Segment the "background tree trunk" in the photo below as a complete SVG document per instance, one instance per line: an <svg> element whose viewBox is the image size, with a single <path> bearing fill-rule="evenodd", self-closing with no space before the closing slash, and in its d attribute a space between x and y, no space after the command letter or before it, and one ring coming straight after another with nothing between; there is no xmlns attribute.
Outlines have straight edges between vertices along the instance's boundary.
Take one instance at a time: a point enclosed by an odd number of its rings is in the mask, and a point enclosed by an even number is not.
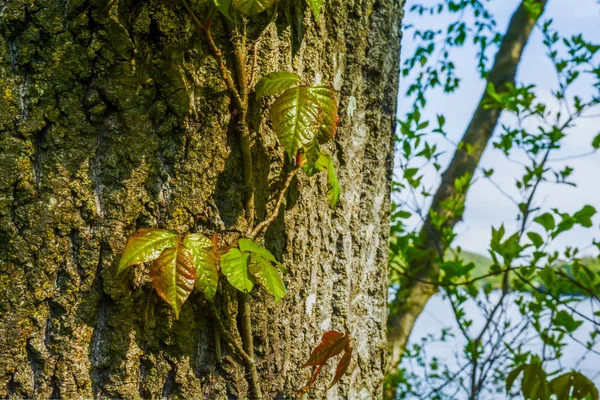
<svg viewBox="0 0 600 400"><path fill-rule="evenodd" d="M389 329L388 337L390 349L390 371L396 370L403 356L412 329L418 317L431 297L437 292L438 287L426 282L437 281L440 270L439 263L447 250L447 246L443 239L446 231L452 231L457 223L462 219L464 205L469 187L468 183L463 191L459 190L455 184L456 180L466 177L469 184L475 173L484 151L491 139L500 118L501 108L487 108L485 103L489 98L486 87L461 141L461 146L456 150L452 159L433 198L431 207L420 230L418 249L420 256L410 264L408 271L409 275L418 279L404 278L400 288L391 306L392 310L388 323ZM492 67L486 79L500 93L505 92L507 84L515 84L517 70L527 43L539 17L531 14L527 7L527 1L522 1L512 16ZM444 222L436 227L431 216L431 211L442 217ZM456 199L461 206L449 210L446 204L451 199ZM536 0L532 3L540 6L540 16L547 4L547 0ZM390 388L385 398L395 398L395 388Z"/></svg>
<svg viewBox="0 0 600 400"><path fill-rule="evenodd" d="M205 40L176 1L155 0L0 0L0 396L15 398L145 398L170 397L223 399L249 396L243 371L223 341L218 342L205 300L196 292L184 304L179 321L156 295L142 266L123 277L115 278L116 265L127 238L141 227L161 227L179 232L219 233L225 242L236 238L244 217L241 155L230 109L230 99ZM251 296L257 361L266 397L290 398L308 379L310 370L298 368L325 330L350 328L356 350L350 371L328 395L355 399L380 397L386 360L388 221L399 63L401 0L328 0L320 23L316 23L302 0L278 4L279 16L259 44L258 76L281 69L299 72L308 83L332 84L339 95L341 123L333 145L329 145L339 172L343 193L340 207L334 211L327 206L325 176L309 179L302 175L292 185L284 211L266 233L265 245L292 270L285 278L289 294L276 306L268 293L255 290ZM251 110L256 125L262 125L262 134L253 144L258 218L262 220L287 170L283 153L260 110ZM235 292L226 289L218 300L226 323L232 327L237 308ZM232 66L233 62L222 21L216 20L212 32ZM330 365L315 387L320 397L335 366ZM258 17L250 39L269 23L267 13ZM201 16L208 3L204 0L193 5Z"/></svg>

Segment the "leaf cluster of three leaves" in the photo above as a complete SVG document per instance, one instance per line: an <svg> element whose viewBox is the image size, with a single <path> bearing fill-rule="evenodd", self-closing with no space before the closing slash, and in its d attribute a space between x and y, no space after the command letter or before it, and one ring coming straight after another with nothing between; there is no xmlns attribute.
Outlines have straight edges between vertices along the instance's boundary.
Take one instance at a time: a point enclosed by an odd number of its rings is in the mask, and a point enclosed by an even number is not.
<svg viewBox="0 0 600 400"><path fill-rule="evenodd" d="M153 261L150 270L150 277L157 292L173 309L177 319L182 306L194 287L202 291L207 299L212 299L216 292L218 281L218 275L216 267L218 259L216 255L213 242L200 234L189 234L182 241L178 235L168 230L156 229L140 229L137 234L129 238L117 269L117 275L121 274L126 268L139 263Z"/></svg>
<svg viewBox="0 0 600 400"><path fill-rule="evenodd" d="M297 85L301 80L300 76L289 72L282 71L271 73L262 78L256 85L255 90L257 99L282 93L274 102L270 111L270 116L273 123L273 128L278 137L279 141L291 160L297 157L302 152L303 168L309 176L320 171L327 171L330 189L327 195L333 208L338 204L340 194L339 185L333 162L330 156L320 150L320 145L325 143L333 137L336 131L339 119L337 115L338 108L333 88L322 86L309 86Z"/></svg>
<svg viewBox="0 0 600 400"><path fill-rule="evenodd" d="M127 268L136 264L153 261L150 270L150 275L153 285L157 292L172 308L177 319L182 306L194 287L201 291L207 300L213 300L218 286L218 275L217 264L221 264L223 272L234 287L246 293L252 290L254 278L279 300L286 294L286 289L277 269L270 264L274 263L284 268L267 249L247 239L239 239L239 248L219 247L216 236L211 240L200 234L189 234L182 239L171 231L159 229L141 229L128 240L117 270L117 276Z"/></svg>
<svg viewBox="0 0 600 400"><path fill-rule="evenodd" d="M268 250L256 243L248 239L239 239L238 243L239 248L232 248L221 257L220 263L222 271L232 286L245 293L249 293L253 288L255 281L259 283L274 296L276 303L284 297L286 293L286 288L279 271L273 264L277 265L283 269L283 267Z"/></svg>
<svg viewBox="0 0 600 400"><path fill-rule="evenodd" d="M338 363L334 377L327 389L331 388L334 384L338 382L347 370L350 364L353 348L352 350L349 334L336 331L328 331L323 334L322 339L318 346L313 350L309 359L302 367L307 367L311 366L315 368L310 380L306 386L301 389L301 393L306 393L310 388L317 378L327 361L343 352L343 354Z"/></svg>

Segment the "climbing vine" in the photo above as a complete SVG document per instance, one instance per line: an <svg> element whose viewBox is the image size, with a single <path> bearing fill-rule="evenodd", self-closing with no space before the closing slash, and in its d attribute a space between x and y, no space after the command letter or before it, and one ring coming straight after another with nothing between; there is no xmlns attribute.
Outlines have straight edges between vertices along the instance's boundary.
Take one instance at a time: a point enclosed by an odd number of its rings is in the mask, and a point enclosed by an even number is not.
<svg viewBox="0 0 600 400"><path fill-rule="evenodd" d="M150 262L149 276L157 293L172 309L177 320L183 305L194 289L199 290L207 301L220 334L232 347L245 365L253 398L261 399L262 395L254 358L250 310L247 297L257 284L263 287L273 296L276 304L286 295L286 287L282 275L289 271L273 254L255 240L277 217L293 178L302 170L308 177L323 171L327 173L328 190L327 197L331 207L337 207L340 197L340 189L332 157L320 148L334 137L339 120L337 102L334 90L327 86L306 84L300 75L286 71L271 72L253 85L257 59L255 50L251 76L247 76L246 26L250 17L271 9L271 23L275 20L277 11L274 0L216 0L202 20L185 0L180 1L194 23L204 35L219 66L219 72L231 96L243 160L243 174L245 189L245 219L247 226L234 244L228 245L220 244L217 232L210 238L198 233L191 233L181 237L172 231L161 229L141 229L128 240L117 269L118 276L134 265ZM277 138L292 167L277 196L271 212L262 221L255 221L255 204L251 139L261 134L258 130L253 131L248 121L248 110L252 97L258 106L270 105L267 111ZM299 391L306 392L316 379L327 360L343 352L332 385L339 380L349 366L352 350L349 333L326 332L305 366L316 367L309 384ZM239 292L238 302L242 343L238 343L220 319L218 310L213 301L219 289L220 274ZM212 37L211 25L219 12L231 31L230 40L234 53L234 73L229 69L225 56ZM316 20L320 18L322 0L306 0Z"/></svg>

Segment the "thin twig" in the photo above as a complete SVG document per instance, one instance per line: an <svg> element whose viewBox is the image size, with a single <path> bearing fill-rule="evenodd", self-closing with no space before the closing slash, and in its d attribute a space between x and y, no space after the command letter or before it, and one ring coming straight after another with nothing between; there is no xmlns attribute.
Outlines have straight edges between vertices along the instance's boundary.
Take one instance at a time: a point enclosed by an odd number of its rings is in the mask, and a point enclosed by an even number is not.
<svg viewBox="0 0 600 400"><path fill-rule="evenodd" d="M279 194L278 198L276 202L273 210L269 216L264 220L255 226L246 236L251 239L255 238L260 232L271 224L275 220L278 215L286 193L291 183L294 176L299 172L300 166L296 166L289 174Z"/></svg>

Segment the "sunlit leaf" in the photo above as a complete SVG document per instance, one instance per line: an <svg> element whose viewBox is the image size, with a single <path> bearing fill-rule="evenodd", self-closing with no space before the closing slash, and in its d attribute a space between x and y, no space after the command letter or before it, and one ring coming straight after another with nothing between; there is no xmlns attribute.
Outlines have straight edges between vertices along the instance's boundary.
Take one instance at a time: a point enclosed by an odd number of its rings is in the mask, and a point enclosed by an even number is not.
<svg viewBox="0 0 600 400"><path fill-rule="evenodd" d="M288 155L290 159L294 159L299 150L303 150L307 146L317 137L319 130L323 122L323 112L319 104L313 95L312 96L308 87L290 87L280 96L276 100L272 106L270 114L273 124L273 128L279 139L280 143Z"/></svg>
<svg viewBox="0 0 600 400"><path fill-rule="evenodd" d="M194 268L193 257L190 251L180 243L179 245L166 249L160 255L152 264L150 271L150 276L154 286L160 297L164 299L174 310L176 319L178 318L182 305L188 297L194 286L196 272Z"/></svg>
<svg viewBox="0 0 600 400"><path fill-rule="evenodd" d="M307 3L310 7L314 15L316 21L320 21L320 17L321 9L323 4L323 0L307 0Z"/></svg>
<svg viewBox="0 0 600 400"><path fill-rule="evenodd" d="M239 249L243 252L248 252L252 253L257 254L268 260L273 262L277 262L277 261L273 254L265 248L259 244L249 239L241 238L238 242Z"/></svg>
<svg viewBox="0 0 600 400"><path fill-rule="evenodd" d="M279 71L270 73L260 79L256 85L255 90L257 99L267 96L275 95L280 93L301 80L301 77L294 73L283 71Z"/></svg>
<svg viewBox="0 0 600 400"><path fill-rule="evenodd" d="M233 6L238 10L248 15L255 15L271 7L275 2L275 0L233 0Z"/></svg>
<svg viewBox="0 0 600 400"><path fill-rule="evenodd" d="M250 254L241 252L238 248L232 248L221 256L220 265L223 273L227 278L231 285L244 293L248 293L252 290L254 283L254 279L249 272L249 264Z"/></svg>
<svg viewBox="0 0 600 400"><path fill-rule="evenodd" d="M337 113L338 110L337 103L335 96L335 91L331 88L324 86L312 86L307 88L311 95L315 98L323 113L323 120L319 130L318 139L321 144L325 143L332 139L336 132L339 119Z"/></svg>
<svg viewBox="0 0 600 400"><path fill-rule="evenodd" d="M196 273L195 287L202 292L207 300L213 299L217 291L218 285L217 257L213 251L214 245L213 241L200 234L188 234L183 241L183 245L192 252L194 266Z"/></svg>
<svg viewBox="0 0 600 400"><path fill-rule="evenodd" d="M261 285L275 297L275 303L278 303L286 294L286 288L284 283L277 268L272 266L271 262L259 255L252 255L249 269L251 273Z"/></svg>
<svg viewBox="0 0 600 400"><path fill-rule="evenodd" d="M159 257L162 251L167 248L175 246L178 240L178 236L171 231L159 229L140 229L137 234L129 238L120 260L117 270L117 276L125 269L130 266L140 263L151 261Z"/></svg>

